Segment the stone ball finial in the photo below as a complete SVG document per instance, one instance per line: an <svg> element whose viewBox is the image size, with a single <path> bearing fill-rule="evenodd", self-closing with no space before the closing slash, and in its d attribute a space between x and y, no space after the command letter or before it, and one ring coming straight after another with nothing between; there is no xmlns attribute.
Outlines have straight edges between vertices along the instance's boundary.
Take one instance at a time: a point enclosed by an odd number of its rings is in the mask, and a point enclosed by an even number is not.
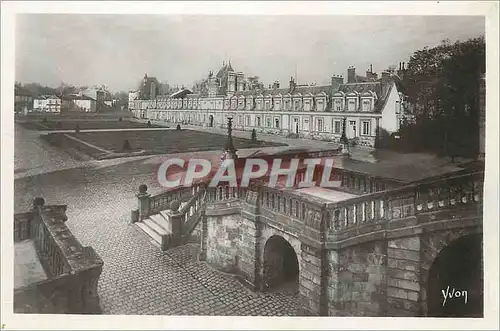
<svg viewBox="0 0 500 331"><path fill-rule="evenodd" d="M171 201L170 205L170 209L173 211L178 211L180 207L180 202L178 200L174 200L172 201Z"/></svg>
<svg viewBox="0 0 500 331"><path fill-rule="evenodd" d="M45 202L44 198L40 197L36 197L33 202L34 207L37 207L42 206L46 203Z"/></svg>
<svg viewBox="0 0 500 331"><path fill-rule="evenodd" d="M146 193L148 189L147 185L143 184L142 183L139 187L139 192L142 193Z"/></svg>

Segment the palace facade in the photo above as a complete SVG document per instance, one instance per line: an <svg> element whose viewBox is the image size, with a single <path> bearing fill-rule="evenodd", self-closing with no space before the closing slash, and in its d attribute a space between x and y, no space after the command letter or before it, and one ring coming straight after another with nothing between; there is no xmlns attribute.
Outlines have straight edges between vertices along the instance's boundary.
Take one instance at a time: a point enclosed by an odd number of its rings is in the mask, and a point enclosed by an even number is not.
<svg viewBox="0 0 500 331"><path fill-rule="evenodd" d="M232 116L234 129L250 131L254 129L259 132L339 142L345 121L347 138L355 140L359 145L373 147L378 127L390 133L398 131L404 114L402 105L403 97L398 88L400 79L397 71L384 71L379 79L370 67L365 77L356 75L354 67L348 68L348 75L346 84L342 76L333 76L329 85L299 85L291 78L287 87L280 87L280 83L276 82L267 88L254 88L241 72L235 72L229 63L223 66L215 76L211 71L203 85L195 89L196 93L184 88L168 96L160 96L145 100L129 100L129 108L136 117L175 123L186 123L211 127L226 127L227 117Z"/></svg>

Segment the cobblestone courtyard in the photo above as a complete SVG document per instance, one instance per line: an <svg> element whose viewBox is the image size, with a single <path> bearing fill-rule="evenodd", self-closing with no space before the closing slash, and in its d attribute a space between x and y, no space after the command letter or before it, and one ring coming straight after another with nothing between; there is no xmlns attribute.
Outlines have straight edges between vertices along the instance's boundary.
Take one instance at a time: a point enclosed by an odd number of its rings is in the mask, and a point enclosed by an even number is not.
<svg viewBox="0 0 500 331"><path fill-rule="evenodd" d="M46 160L48 164L53 159L57 159L54 172L47 168L42 172L36 172L15 180L15 208L17 213L29 209L34 196L43 196L48 204L68 204L68 226L83 245L91 245L105 261L99 284L99 293L104 314L152 314L175 315L296 315L298 311L297 300L283 291L272 293L254 293L246 288L230 275L214 270L204 262L197 262L197 247L193 245L184 246L164 253L150 243L144 234L129 223L131 210L137 203L135 195L140 184L155 186L153 172L158 163L147 158L119 163L89 163L75 168L75 160L40 141L23 141L24 129L16 131L16 168L26 171L33 159ZM67 161L69 169L64 169L61 164ZM19 159L30 155L31 161ZM51 158L45 159L48 152Z"/></svg>

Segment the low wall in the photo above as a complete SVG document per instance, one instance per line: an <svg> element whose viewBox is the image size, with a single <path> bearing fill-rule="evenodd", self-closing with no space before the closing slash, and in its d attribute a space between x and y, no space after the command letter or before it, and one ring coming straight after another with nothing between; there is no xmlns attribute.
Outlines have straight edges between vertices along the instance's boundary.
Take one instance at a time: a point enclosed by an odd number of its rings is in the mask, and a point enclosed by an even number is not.
<svg viewBox="0 0 500 331"><path fill-rule="evenodd" d="M14 313L97 313L101 311L97 289L97 283L103 267L103 261L91 247L83 247L73 235L66 225L66 206L44 206L43 199L36 198L33 211L14 215L14 224L18 229L15 240L32 239L40 261L43 267L48 279L25 286L14 290ZM25 234L29 234L28 239Z"/></svg>

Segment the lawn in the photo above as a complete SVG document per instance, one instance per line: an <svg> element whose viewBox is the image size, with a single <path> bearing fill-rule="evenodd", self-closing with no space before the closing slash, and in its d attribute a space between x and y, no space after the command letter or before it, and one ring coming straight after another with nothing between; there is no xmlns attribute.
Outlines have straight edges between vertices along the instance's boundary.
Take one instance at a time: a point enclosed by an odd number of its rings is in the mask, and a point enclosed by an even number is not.
<svg viewBox="0 0 500 331"><path fill-rule="evenodd" d="M66 134L62 133L52 133L41 137L47 141L63 149L75 149L97 159L119 157L124 155L113 155L113 153L123 153L124 141L128 140L131 149L125 152L137 152L144 151L143 154L165 154L215 150L222 150L227 140L227 136L213 133L209 133L190 130L154 130L152 131L111 131L70 133ZM253 141L249 139L239 138L233 138L233 142L236 149L250 148L272 146L286 146L284 144L261 141ZM71 136L112 153L107 153L67 137L67 135Z"/></svg>
<svg viewBox="0 0 500 331"><path fill-rule="evenodd" d="M34 122L27 122L21 124L26 128L32 130L75 130L77 123L81 130L90 129L115 129L144 128L148 127L146 123L133 122L124 120L120 121L119 120L85 121L55 121L49 120L45 122L40 121ZM159 128L159 126L152 124L151 127L154 128Z"/></svg>

